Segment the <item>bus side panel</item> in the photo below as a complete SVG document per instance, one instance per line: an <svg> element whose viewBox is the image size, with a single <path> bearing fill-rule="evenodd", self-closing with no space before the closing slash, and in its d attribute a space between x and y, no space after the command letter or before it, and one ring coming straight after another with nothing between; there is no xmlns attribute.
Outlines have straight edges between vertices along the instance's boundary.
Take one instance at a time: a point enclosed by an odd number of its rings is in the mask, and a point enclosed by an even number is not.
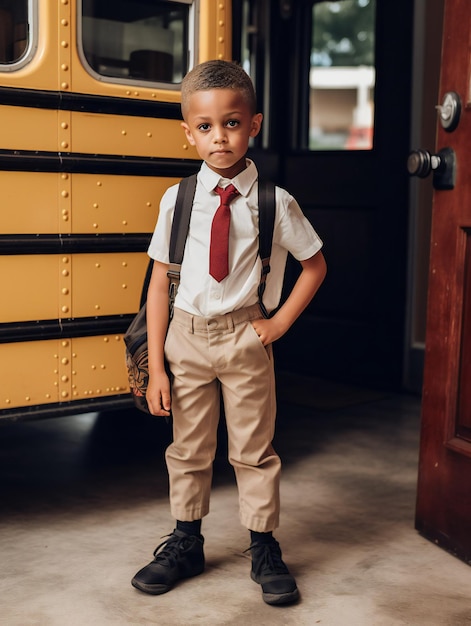
<svg viewBox="0 0 471 626"><path fill-rule="evenodd" d="M72 179L73 198L72 211L72 232L77 233L149 233L153 232L157 219L160 198L168 187L178 182L178 178L164 178L137 176L125 176L73 174Z"/></svg>
<svg viewBox="0 0 471 626"><path fill-rule="evenodd" d="M97 145L101 146L100 152L104 154L151 157L178 158L198 158L195 149L187 144L183 129L179 120L131 117L85 113L72 113L72 151L78 153L95 153Z"/></svg>
<svg viewBox="0 0 471 626"><path fill-rule="evenodd" d="M59 401L59 369L60 341L56 340L0 344L0 410L10 409L23 406L28 407L40 404L54 403Z"/></svg>
<svg viewBox="0 0 471 626"><path fill-rule="evenodd" d="M58 232L60 223L57 205L58 173L34 172L0 171L0 188L2 192L2 205L0 213L0 234L4 235L27 234L42 234Z"/></svg>
<svg viewBox="0 0 471 626"><path fill-rule="evenodd" d="M59 291L59 276L61 269L61 259L56 255L0 255L0 283L2 287L2 302L0 314L0 323L22 322L29 321L54 319L59 317L58 295Z"/></svg>
<svg viewBox="0 0 471 626"><path fill-rule="evenodd" d="M146 270L150 258L144 253L119 253L92 253L74 255L72 259L72 317L77 318L83 317L116 315L136 313L138 309Z"/></svg>

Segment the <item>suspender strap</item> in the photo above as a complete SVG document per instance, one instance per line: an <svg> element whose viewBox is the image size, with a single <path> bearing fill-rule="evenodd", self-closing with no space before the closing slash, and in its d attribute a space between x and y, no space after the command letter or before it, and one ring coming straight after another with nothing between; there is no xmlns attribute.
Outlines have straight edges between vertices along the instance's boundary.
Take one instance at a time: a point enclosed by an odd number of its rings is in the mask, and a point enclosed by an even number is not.
<svg viewBox="0 0 471 626"><path fill-rule="evenodd" d="M259 222L259 253L262 264L261 276L258 290L259 306L264 317L268 318L269 314L263 303L263 296L265 289L267 276L270 271L270 260L274 227L275 213L275 186L271 181L259 181L258 188Z"/></svg>
<svg viewBox="0 0 471 626"><path fill-rule="evenodd" d="M170 318L173 314L173 308L180 278L181 265L183 258L184 250L188 232L194 196L196 188L197 175L195 174L181 180L179 187L175 206L171 232L169 251L169 269L167 273L169 280L169 296Z"/></svg>

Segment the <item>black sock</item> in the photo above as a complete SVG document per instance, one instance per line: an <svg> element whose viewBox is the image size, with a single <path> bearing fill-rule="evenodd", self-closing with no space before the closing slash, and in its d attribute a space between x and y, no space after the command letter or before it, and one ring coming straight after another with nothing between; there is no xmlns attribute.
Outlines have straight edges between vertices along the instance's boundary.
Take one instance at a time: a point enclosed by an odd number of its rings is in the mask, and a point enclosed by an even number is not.
<svg viewBox="0 0 471 626"><path fill-rule="evenodd" d="M177 520L176 524L176 528L181 531L189 535L193 535L197 536L200 535L201 531L202 519L191 521L181 521Z"/></svg>
<svg viewBox="0 0 471 626"><path fill-rule="evenodd" d="M250 530L251 543L258 543L267 544L272 542L273 538L272 531L266 532L258 532Z"/></svg>

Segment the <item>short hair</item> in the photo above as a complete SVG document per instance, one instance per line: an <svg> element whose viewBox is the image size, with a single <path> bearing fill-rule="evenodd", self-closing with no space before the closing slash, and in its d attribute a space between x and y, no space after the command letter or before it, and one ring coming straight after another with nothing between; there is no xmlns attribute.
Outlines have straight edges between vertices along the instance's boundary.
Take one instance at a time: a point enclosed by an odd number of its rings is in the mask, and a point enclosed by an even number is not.
<svg viewBox="0 0 471 626"><path fill-rule="evenodd" d="M241 66L234 62L221 60L209 60L194 67L183 79L181 87L181 104L182 112L184 119L188 109L190 96L195 92L214 89L231 89L239 91L249 106L252 115L256 114L256 96L252 81L248 75Z"/></svg>

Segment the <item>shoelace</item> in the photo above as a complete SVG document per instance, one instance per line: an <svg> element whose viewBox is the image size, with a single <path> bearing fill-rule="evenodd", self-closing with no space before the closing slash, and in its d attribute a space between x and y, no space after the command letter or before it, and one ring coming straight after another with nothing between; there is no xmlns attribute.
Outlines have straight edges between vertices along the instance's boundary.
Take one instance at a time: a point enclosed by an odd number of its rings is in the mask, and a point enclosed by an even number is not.
<svg viewBox="0 0 471 626"><path fill-rule="evenodd" d="M277 542L266 544L252 544L247 551L256 548L256 555L252 558L256 568L255 574L260 575L287 574L289 572L281 557L281 552Z"/></svg>
<svg viewBox="0 0 471 626"><path fill-rule="evenodd" d="M194 542L194 539L187 537L178 537L172 534L169 534L167 539L157 546L154 552L154 560L166 566L174 566L178 558L178 556L181 552L190 549Z"/></svg>

